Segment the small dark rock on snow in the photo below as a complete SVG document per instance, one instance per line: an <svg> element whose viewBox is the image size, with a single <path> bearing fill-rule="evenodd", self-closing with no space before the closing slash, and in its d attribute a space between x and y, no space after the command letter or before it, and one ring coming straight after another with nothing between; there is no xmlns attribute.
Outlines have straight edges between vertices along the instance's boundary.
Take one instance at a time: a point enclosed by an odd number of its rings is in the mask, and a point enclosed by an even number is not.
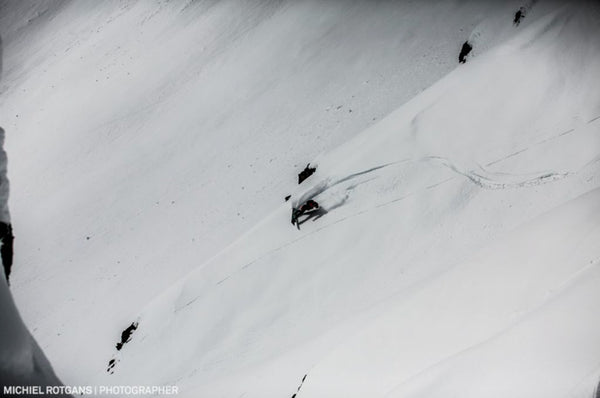
<svg viewBox="0 0 600 398"><path fill-rule="evenodd" d="M515 14L513 22L514 25L517 26L519 25L521 21L525 16L526 11L525 7L520 7L520 8Z"/></svg>
<svg viewBox="0 0 600 398"><path fill-rule="evenodd" d="M124 344L125 344L130 341L132 333L136 330L138 326L138 322L134 322L124 330L122 331L121 338L121 342L120 342L116 344L116 348L117 350L121 350Z"/></svg>
<svg viewBox="0 0 600 398"><path fill-rule="evenodd" d="M298 184L300 184L309 177L316 171L316 168L311 168L309 162L303 171L298 174Z"/></svg>
<svg viewBox="0 0 600 398"><path fill-rule="evenodd" d="M465 63L467 55L471 52L473 48L471 44L467 41L463 44L463 45L459 55L459 63Z"/></svg>

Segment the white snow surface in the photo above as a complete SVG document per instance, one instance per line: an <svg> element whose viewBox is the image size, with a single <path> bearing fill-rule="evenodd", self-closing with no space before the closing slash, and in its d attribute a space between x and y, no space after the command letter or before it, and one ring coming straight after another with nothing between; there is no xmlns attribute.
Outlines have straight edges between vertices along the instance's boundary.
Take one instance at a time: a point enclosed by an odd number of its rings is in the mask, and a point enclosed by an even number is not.
<svg viewBox="0 0 600 398"><path fill-rule="evenodd" d="M13 192L11 200L17 238L14 289L28 323L67 384L178 385L182 396L199 397L539 397L592 397L600 378L600 267L600 33L600 8L595 2L444 2L79 2L1 3L6 77L0 107L5 126ZM300 232L290 224L290 207L313 198L325 213L302 223ZM135 320L139 326L121 352L113 349L121 331ZM468 37L476 44L466 64L457 66L458 50ZM311 160L318 172L297 187L295 174ZM525 4L528 12L519 26L512 25L514 13ZM114 372L106 372L107 361L115 358Z"/></svg>
<svg viewBox="0 0 600 398"><path fill-rule="evenodd" d="M4 269L2 269L0 285L0 393L4 396L12 396L9 391L4 391L5 387L18 387L25 390L30 387L34 387L44 391L46 387L60 387L61 383L54 372L43 352L24 324L14 302L6 281ZM10 223L10 215L8 207L9 189L9 182L7 178L7 156L4 150L4 131L0 126L0 220L5 223ZM36 394L25 393L21 390L18 395L24 397ZM0 40L0 65L2 64L1 38ZM56 396L68 396L65 394L57 393ZM0 67L0 79L3 69Z"/></svg>

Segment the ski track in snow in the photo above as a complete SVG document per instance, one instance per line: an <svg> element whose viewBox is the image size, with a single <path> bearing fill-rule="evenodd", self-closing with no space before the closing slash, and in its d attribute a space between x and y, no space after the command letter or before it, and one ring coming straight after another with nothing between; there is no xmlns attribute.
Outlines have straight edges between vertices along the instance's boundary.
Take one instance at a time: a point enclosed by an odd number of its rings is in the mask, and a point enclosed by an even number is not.
<svg viewBox="0 0 600 398"><path fill-rule="evenodd" d="M522 179L521 176L512 174L503 174L503 176L507 176L510 178L520 178L516 181L505 181L497 180L481 174L471 171L461 170L454 164L447 159L442 157L432 156L425 159L439 161L440 163L454 172L468 178L472 182L476 185L484 189L495 190L501 189L529 187L543 184L559 180L566 177L571 173L560 173L550 172L540 173L534 176L534 177ZM482 168L483 172L486 173L488 172ZM500 173L493 173L496 175L500 175Z"/></svg>
<svg viewBox="0 0 600 398"><path fill-rule="evenodd" d="M462 170L447 158L440 156L427 156L417 160L407 158L372 167L365 170L353 173L333 181L329 178L317 183L303 193L296 199L291 199L295 208L301 203L314 198L336 186L351 180L394 165L401 165L409 162L424 161L433 161L441 164L458 175L465 177L471 182L482 189L491 190L516 189L536 186L557 181L567 177L572 173L541 172L525 179L523 175L494 172L493 176L501 176L510 180L517 178L517 181L503 181L486 176L487 171L482 167L483 174L470 170ZM405 200L419 192L410 192L401 196L337 219L331 222L321 226L261 255L253 260L243 265L237 270L217 282L214 286L219 286L235 275L250 267L257 262L262 260L323 230L327 229L339 223L374 210ZM369 182L379 177L377 176L348 186L345 194L341 201L325 209L326 213L344 205L349 197L349 193L359 185ZM496 164L519 155L529 150L532 147L526 147L486 164L486 167ZM540 145L545 143L573 133L576 129L572 128L554 136L537 142L534 146ZM450 177L425 187L424 190L430 190L453 180L457 177ZM194 303L201 296L197 296L182 306L174 310L175 314ZM600 119L600 115L585 123L589 124Z"/></svg>
<svg viewBox="0 0 600 398"><path fill-rule="evenodd" d="M356 178L390 166L405 163L410 161L410 159L404 159L396 161L377 166L372 167L363 171L357 172L330 182L331 178L326 179L316 184L298 197L298 199L292 199L293 206L296 207L305 202L316 197L322 193L340 184ZM348 189L352 189L362 183L364 183L371 180L363 181L349 187Z"/></svg>
<svg viewBox="0 0 600 398"><path fill-rule="evenodd" d="M597 116L587 122L587 124L590 124L595 121L599 119L600 119L600 115Z"/></svg>
<svg viewBox="0 0 600 398"><path fill-rule="evenodd" d="M488 163L484 166L488 167L518 155L529 150L532 147L525 147L514 152L508 155ZM540 145L545 143L562 137L570 134L576 131L575 127L570 129L556 135L539 141L534 144L534 146ZM600 119L600 115L591 119L586 122L587 125L591 124L597 120Z"/></svg>
<svg viewBox="0 0 600 398"><path fill-rule="evenodd" d="M473 171L462 170L446 158L438 156L426 156L420 161L433 161L441 164L455 173L466 178L474 184L483 189L490 190L515 189L536 186L557 181L568 177L571 173L542 172L528 178L516 174L492 173L496 175L511 179L517 178L517 181L505 181L497 180ZM215 285L218 286L245 269L277 252L282 250L305 239L313 234L329 228L339 223L374 210L399 202L418 193L419 192L410 192L401 196L337 219L267 252L242 266L238 270L218 281ZM301 203L317 196L342 183L390 166L411 162L410 158L396 161L373 167L363 171L354 173L329 183L327 179L315 185L300 196L296 203ZM525 148L487 164L488 166L518 155L530 149ZM455 179L455 177L450 177L425 187L424 190L429 190L442 185ZM539 144L572 133L576 129L571 129L551 138L537 143ZM360 184L368 182L375 178L360 182L347 188L347 193ZM196 301L197 297L174 311L177 312ZM344 199L341 204L332 206L325 210L329 211L343 205ZM600 119L600 116L587 122ZM487 173L484 168L482 172Z"/></svg>

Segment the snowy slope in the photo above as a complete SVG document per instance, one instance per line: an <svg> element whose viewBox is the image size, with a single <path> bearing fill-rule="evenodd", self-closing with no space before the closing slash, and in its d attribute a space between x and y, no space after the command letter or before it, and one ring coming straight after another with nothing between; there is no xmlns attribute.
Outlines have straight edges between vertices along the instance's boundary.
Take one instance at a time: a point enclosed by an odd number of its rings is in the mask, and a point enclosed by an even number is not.
<svg viewBox="0 0 600 398"><path fill-rule="evenodd" d="M284 204L224 250L151 302L135 319L140 326L122 352L113 352L117 363L112 374L99 373L97 382L178 384L186 396L229 397L366 397L444 396L591 397L598 382L600 346L595 304L598 300L600 160L600 90L595 90L600 64L600 11L597 4L540 3L527 15L531 23L513 28L511 17L505 21L510 34L353 139L317 159L318 172L294 191L293 204L314 197L327 213L302 224L300 233L289 224L290 205Z"/></svg>
<svg viewBox="0 0 600 398"><path fill-rule="evenodd" d="M308 161L350 139L453 70L463 41L469 39L475 44L473 60L545 15L554 5L533 5L518 29L512 25L513 14L523 3L515 1L408 2L188 1L0 1L0 31L4 40L5 72L0 99L0 117L6 130L13 190L11 200L17 239L13 289L24 318L63 379L70 384L85 383L106 366L121 332L143 306L167 287L218 253L281 204L284 196L295 189L295 175ZM429 178L433 184L456 175L438 161L418 161L383 169L385 181L375 190L365 181L375 174L364 174L325 192L320 200L339 207L339 218L409 193ZM418 158L416 145L391 154L378 153L377 146L365 161L342 158L339 171L324 163L315 180L340 179L386 162ZM407 229L397 236L413 243L405 258L418 258L434 241L454 259L469 251L444 238L448 230L435 227L434 213L415 236ZM234 255L252 259L299 237L289 229L287 209L281 209L280 218L268 227L272 242L264 242L262 233L250 251ZM382 251L385 265L397 255L391 241L378 242L374 237L361 244ZM442 196L428 205L431 212L443 211L447 198ZM509 221L490 214L489 222L516 225L520 212ZM345 236L330 248L333 257L348 243ZM391 264L374 273L372 279L386 280ZM437 267L424 266L414 280L436 272ZM418 213L411 211L405 224L416 226ZM357 182L362 183L347 200L345 190ZM416 185L398 185L410 173ZM512 149L491 145L501 156ZM463 226L477 230L478 224L468 220ZM562 133L554 126L541 134ZM337 314L337 300L326 310ZM74 367L72 358L87 358ZM433 262L432 252L420 263ZM491 228L488 237L504 225ZM565 132L572 124L564 118ZM404 203L419 203L417 196Z"/></svg>
<svg viewBox="0 0 600 398"><path fill-rule="evenodd" d="M35 393L30 394L22 390L30 387L39 388L42 392L49 388L60 388L61 384L40 347L25 326L17 309L5 278L4 268L2 268L2 276L0 282L0 385L2 396L33 396ZM0 206L3 210L3 222L10 222L10 215L7 206L10 185L6 178L6 172L8 164L6 154L3 147L4 141L4 131L0 126L0 167L1 173L0 184L2 193L0 197ZM0 79L2 74L2 41L0 37ZM22 389L18 391L5 391L5 387L17 387ZM59 392L55 396L68 396Z"/></svg>
<svg viewBox="0 0 600 398"><path fill-rule="evenodd" d="M459 394L466 397L567 397L590 374L598 375L598 358L600 354L597 338L600 328L597 316L600 250L597 244L600 232L600 188L538 217L532 222L520 227L470 259L437 278L407 300L403 300L338 346L311 370L311 382L306 385L302 395L327 396L370 395L391 397L448 396ZM595 384L587 384L588 394L579 396L590 396Z"/></svg>

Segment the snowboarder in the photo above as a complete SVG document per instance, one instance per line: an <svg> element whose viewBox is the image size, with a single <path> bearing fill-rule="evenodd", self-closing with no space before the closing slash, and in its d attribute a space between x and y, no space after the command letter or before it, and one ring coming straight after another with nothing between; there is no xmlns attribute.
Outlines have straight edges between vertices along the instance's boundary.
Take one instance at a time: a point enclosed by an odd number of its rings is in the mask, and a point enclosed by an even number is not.
<svg viewBox="0 0 600 398"><path fill-rule="evenodd" d="M309 162L303 171L298 174L298 184L300 184L309 177L316 171L316 168L315 167L311 168Z"/></svg>
<svg viewBox="0 0 600 398"><path fill-rule="evenodd" d="M305 214L310 213L318 209L319 209L319 205L315 200L310 199L298 208L292 208L292 214L291 223L297 226L298 229L300 229L299 217Z"/></svg>
<svg viewBox="0 0 600 398"><path fill-rule="evenodd" d="M12 232L12 228L10 220L10 213L8 208L9 186L9 181L7 177L7 155L3 148L5 135L4 130L0 127L0 238L1 244L0 251L0 255L3 265L7 282L8 282L13 260L13 243L14 237Z"/></svg>

